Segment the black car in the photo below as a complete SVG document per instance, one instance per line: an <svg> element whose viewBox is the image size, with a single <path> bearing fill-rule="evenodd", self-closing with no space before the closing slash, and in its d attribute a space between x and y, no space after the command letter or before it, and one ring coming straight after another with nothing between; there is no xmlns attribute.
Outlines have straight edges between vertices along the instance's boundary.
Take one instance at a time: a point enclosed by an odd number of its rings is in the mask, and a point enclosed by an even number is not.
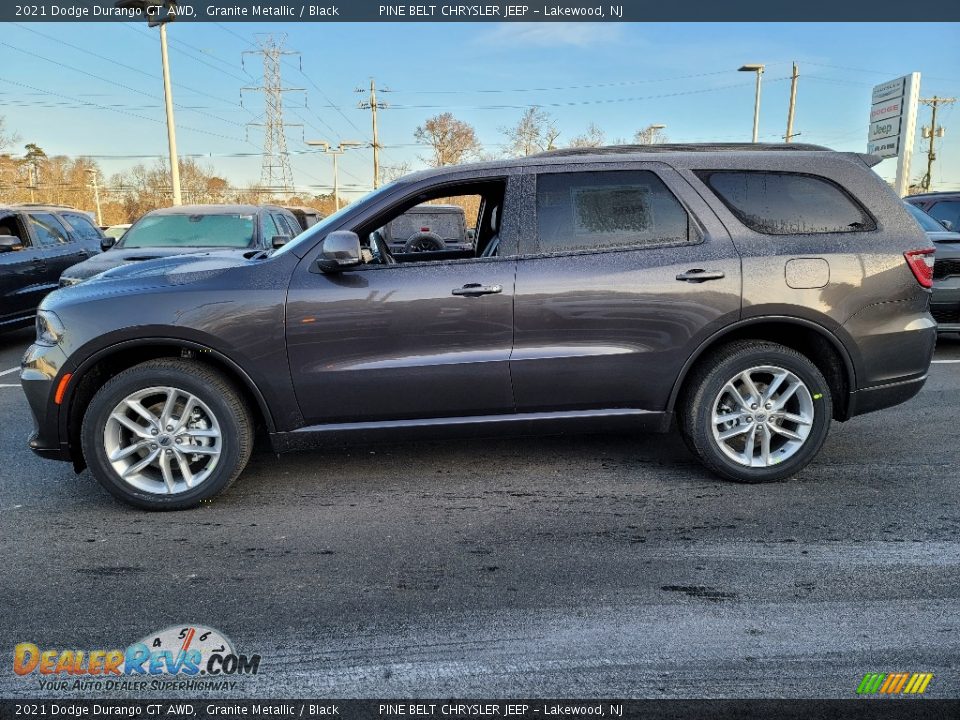
<svg viewBox="0 0 960 720"><path fill-rule="evenodd" d="M933 290L931 300L931 314L937 322L939 332L960 332L960 233L946 230L944 225L920 209L917 205L905 203L911 213L936 248L935 262L933 272Z"/></svg>
<svg viewBox="0 0 960 720"><path fill-rule="evenodd" d="M305 206L284 206L284 208L293 214L296 218L302 230L306 230L320 222L325 216L317 210L313 208Z"/></svg>
<svg viewBox="0 0 960 720"><path fill-rule="evenodd" d="M942 191L917 194L904 198L907 202L918 207L939 222L948 230L960 232L960 191Z"/></svg>
<svg viewBox="0 0 960 720"><path fill-rule="evenodd" d="M0 331L32 324L37 306L46 294L57 287L60 275L66 268L99 253L103 235L89 214L75 208L34 204L0 206Z"/></svg>
<svg viewBox="0 0 960 720"><path fill-rule="evenodd" d="M280 246L301 232L299 222L293 214L281 207L269 205L184 205L150 211L127 230L119 240L107 237L102 240L102 248L109 251L66 269L60 278L61 287L77 284L93 276L125 264L182 254L227 249L248 251L272 249Z"/></svg>
<svg viewBox="0 0 960 720"><path fill-rule="evenodd" d="M38 310L37 339L22 358L21 383L38 426L28 444L39 455L85 465L110 493L141 508L190 508L222 491L238 477L249 458L258 425L279 452L350 440L362 442L501 433L552 433L616 428L678 433L705 466L724 479L759 483L794 476L816 457L833 422L905 402L924 386L933 353L937 329L929 311L934 250L901 201L870 168L879 158L804 144L740 146L639 146L549 153L521 159L440 168L407 176L357 201L273 252L188 255L143 262L50 294ZM470 249L394 256L378 231L418 203L471 197L476 246Z"/></svg>

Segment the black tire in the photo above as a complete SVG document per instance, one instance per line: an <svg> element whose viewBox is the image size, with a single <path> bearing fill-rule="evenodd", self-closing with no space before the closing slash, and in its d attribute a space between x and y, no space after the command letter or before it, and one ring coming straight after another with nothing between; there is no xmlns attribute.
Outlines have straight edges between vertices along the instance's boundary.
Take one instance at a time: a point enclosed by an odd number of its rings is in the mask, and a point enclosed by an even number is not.
<svg viewBox="0 0 960 720"><path fill-rule="evenodd" d="M84 458L93 475L107 491L120 500L145 510L180 510L194 507L226 490L237 478L246 466L252 451L254 437L252 413L237 388L213 368L201 363L181 359L163 358L142 363L117 374L98 391L84 413L81 431L81 439ZM107 421L114 408L132 393L155 386L174 387L192 394L206 404L215 415L221 431L219 460L207 478L192 489L168 495L150 493L135 487L123 480L109 461L103 439Z"/></svg>
<svg viewBox="0 0 960 720"><path fill-rule="evenodd" d="M681 433L688 447L709 470L723 478L742 483L757 483L783 480L800 472L817 455L827 436L833 412L830 388L819 369L804 355L788 347L767 341L747 340L730 343L701 360L688 379L678 407L678 422ZM809 434L793 455L776 464L765 467L750 467L736 462L726 455L714 437L712 424L714 404L727 382L746 370L766 365L775 366L791 372L806 385L812 400L814 412Z"/></svg>

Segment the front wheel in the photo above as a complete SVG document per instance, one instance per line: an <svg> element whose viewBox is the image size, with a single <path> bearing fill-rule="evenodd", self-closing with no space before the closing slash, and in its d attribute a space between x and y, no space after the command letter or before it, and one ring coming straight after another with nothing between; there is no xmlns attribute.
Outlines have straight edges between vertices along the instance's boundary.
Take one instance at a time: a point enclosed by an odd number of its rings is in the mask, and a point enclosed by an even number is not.
<svg viewBox="0 0 960 720"><path fill-rule="evenodd" d="M819 369L805 356L785 346L765 341L741 341L726 346L702 361L691 378L681 402L679 422L682 435L688 446L707 468L726 479L750 483L779 480L795 475L817 455L827 435L832 415L832 398L828 384Z"/></svg>
<svg viewBox="0 0 960 720"><path fill-rule="evenodd" d="M84 415L81 432L84 457L94 476L113 496L137 507L153 510L182 509L193 507L225 490L241 473L250 456L253 442L252 418L249 409L237 389L217 372L203 364L177 359L158 359L141 364L117 374L97 392Z"/></svg>

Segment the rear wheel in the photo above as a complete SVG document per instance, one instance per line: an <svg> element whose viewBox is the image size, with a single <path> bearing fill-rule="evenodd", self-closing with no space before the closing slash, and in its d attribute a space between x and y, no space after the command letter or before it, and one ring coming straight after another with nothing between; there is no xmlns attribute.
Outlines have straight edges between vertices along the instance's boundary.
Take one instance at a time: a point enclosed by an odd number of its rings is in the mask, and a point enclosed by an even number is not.
<svg viewBox="0 0 960 720"><path fill-rule="evenodd" d="M728 345L702 361L688 383L688 389L681 402L679 422L682 434L688 446L710 470L725 478L740 482L760 482L784 479L802 470L818 453L826 437L832 415L832 399L827 382L816 366L805 356L785 346L765 341L742 341Z"/></svg>
<svg viewBox="0 0 960 720"><path fill-rule="evenodd" d="M216 371L202 364L178 359L160 359L138 365L115 376L98 391L84 414L81 435L84 457L94 476L114 496L140 508L156 510L183 509L195 506L225 490L241 473L249 458L253 442L252 417L239 391Z"/></svg>

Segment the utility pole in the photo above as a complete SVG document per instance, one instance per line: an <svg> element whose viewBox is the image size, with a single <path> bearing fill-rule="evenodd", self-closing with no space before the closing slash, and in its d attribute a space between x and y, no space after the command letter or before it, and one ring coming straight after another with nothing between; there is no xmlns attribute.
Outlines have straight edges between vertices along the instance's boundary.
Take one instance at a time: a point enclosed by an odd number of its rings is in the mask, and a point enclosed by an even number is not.
<svg viewBox="0 0 960 720"><path fill-rule="evenodd" d="M931 107L932 112L930 126L922 128L922 137L925 139L929 138L929 144L927 156L927 168L926 173L921 182L921 187L925 190L929 190L932 183L932 168L936 157L934 143L936 137L944 137L944 130L942 126L938 127L936 123L938 108L943 105L949 105L958 101L956 98L945 98L934 96L931 98L921 99L920 102Z"/></svg>
<svg viewBox="0 0 960 720"><path fill-rule="evenodd" d="M786 131L784 138L786 143L792 142L795 111L797 86L799 75L797 63L794 62L792 71L790 97L787 122Z"/></svg>
<svg viewBox="0 0 960 720"><path fill-rule="evenodd" d="M259 87L241 87L241 98L243 90L263 92L265 101L265 118L263 123L247 123L251 126L259 126L264 128L263 149L261 169L260 188L261 192L289 194L293 192L293 180L286 140L286 127L297 126L285 123L283 113L283 94L287 92L302 92L304 88L283 88L281 77L281 62L284 55L300 55L295 51L288 51L283 48L286 37L283 33L275 38L272 34L258 35L259 51L244 51L242 55L255 54L263 57L263 84Z"/></svg>
<svg viewBox="0 0 960 720"><path fill-rule="evenodd" d="M85 170L90 176L92 180L92 186L94 190L97 215L97 222L99 226L103 226L101 205L97 175L97 171L91 167Z"/></svg>
<svg viewBox="0 0 960 720"><path fill-rule="evenodd" d="M346 150L352 147L360 147L362 143L354 141L341 141L336 148L332 148L329 142L325 141L313 141L307 140L306 145L313 147L323 147L323 154L329 154L333 156L333 191L335 207L335 212L340 209L340 201L338 171L338 157L346 152Z"/></svg>
<svg viewBox="0 0 960 720"><path fill-rule="evenodd" d="M114 6L125 9L138 10L143 17L147 18L149 27L160 26L160 39L163 80L172 193L172 203L176 206L182 204L178 157L169 65L167 41L167 24L176 18L177 8L177 0L118 0Z"/></svg>
<svg viewBox="0 0 960 720"><path fill-rule="evenodd" d="M380 146L378 138L377 109L386 109L390 106L386 103L377 101L375 80L371 77L370 82L368 100L359 102L357 108L371 110L372 119L373 177L373 189L379 188L380 176L380 171L379 154ZM355 92L361 93L366 91L362 88L357 88ZM382 88L380 92L389 92L388 89Z"/></svg>

